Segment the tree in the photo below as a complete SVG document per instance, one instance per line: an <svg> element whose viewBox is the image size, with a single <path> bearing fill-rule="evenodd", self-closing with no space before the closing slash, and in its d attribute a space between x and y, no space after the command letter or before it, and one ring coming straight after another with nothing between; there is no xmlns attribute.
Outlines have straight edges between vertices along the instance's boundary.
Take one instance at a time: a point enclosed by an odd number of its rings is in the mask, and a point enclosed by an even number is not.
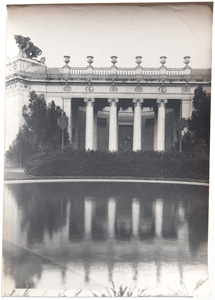
<svg viewBox="0 0 215 300"><path fill-rule="evenodd" d="M183 139L183 150L192 150L208 152L209 154L210 138L210 97L203 89L200 85L195 91L193 100L193 104L194 110L191 117L188 121L188 131L185 135Z"/></svg>
<svg viewBox="0 0 215 300"><path fill-rule="evenodd" d="M20 129L15 139L9 149L6 153L6 158L10 161L14 163L18 163L24 165L28 158L32 155L40 151L48 150L52 150L57 148L61 146L62 132L61 128L57 124L57 119L61 116L62 112L61 108L58 106L56 106L54 101L47 105L44 96L41 94L39 95L32 91L29 96L29 102L27 106L25 104L23 107L22 112L24 120L24 125ZM69 136L66 128L64 131L64 140L65 144L69 144Z"/></svg>
<svg viewBox="0 0 215 300"><path fill-rule="evenodd" d="M60 143L61 145L62 137L62 130L57 124L57 119L62 115L62 111L60 107L55 105L55 102L53 101L48 105L47 109L48 125L48 132L47 130L49 143L53 148L59 147ZM64 143L67 144L69 143L69 138L68 131L66 130L64 130ZM65 116L65 112L63 112L64 117Z"/></svg>
<svg viewBox="0 0 215 300"><path fill-rule="evenodd" d="M22 111L23 117L25 121L25 123L27 127L31 133L31 141L32 145L35 150L39 150L46 143L48 136L48 124L47 107L46 102L43 95L42 94L38 95L33 91L31 91L29 97L29 102L28 106L24 105Z"/></svg>
<svg viewBox="0 0 215 300"><path fill-rule="evenodd" d="M15 139L10 146L8 151L6 153L6 159L15 165L18 164L24 165L26 160L33 152L33 150L30 137L30 133L26 125L23 126L23 127L19 129L19 131Z"/></svg>

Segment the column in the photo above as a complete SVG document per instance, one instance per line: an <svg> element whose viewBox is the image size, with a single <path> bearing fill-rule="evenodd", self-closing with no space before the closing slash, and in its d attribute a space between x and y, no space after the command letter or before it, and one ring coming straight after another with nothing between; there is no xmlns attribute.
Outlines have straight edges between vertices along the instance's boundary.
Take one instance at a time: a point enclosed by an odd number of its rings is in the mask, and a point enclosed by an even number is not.
<svg viewBox="0 0 215 300"><path fill-rule="evenodd" d="M158 116L157 111L154 111L154 135L153 148L155 152L157 149L157 120Z"/></svg>
<svg viewBox="0 0 215 300"><path fill-rule="evenodd" d="M115 228L116 212L116 199L114 198L110 198L108 202L108 234L110 238L113 238L115 235Z"/></svg>
<svg viewBox="0 0 215 300"><path fill-rule="evenodd" d="M161 99L157 100L158 107L158 111L157 128L157 151L165 151L165 108L167 101L168 100L159 100Z"/></svg>
<svg viewBox="0 0 215 300"><path fill-rule="evenodd" d="M140 208L140 204L138 199L134 198L132 200L132 235L135 237L137 237L139 233L139 222Z"/></svg>
<svg viewBox="0 0 215 300"><path fill-rule="evenodd" d="M98 111L94 106L93 121L93 150L97 150L97 119Z"/></svg>
<svg viewBox="0 0 215 300"><path fill-rule="evenodd" d="M162 237L162 233L163 217L163 200L161 199L157 199L155 203L155 231L156 237Z"/></svg>
<svg viewBox="0 0 215 300"><path fill-rule="evenodd" d="M109 151L118 151L118 118L117 107L118 99L110 98L112 99L108 99L109 105L110 105L109 124Z"/></svg>
<svg viewBox="0 0 215 300"><path fill-rule="evenodd" d="M85 143L85 150L93 150L94 147L93 146L94 142L93 144L94 139L93 135L94 123L94 99L92 98L87 98L83 100L86 102L86 126Z"/></svg>
<svg viewBox="0 0 215 300"><path fill-rule="evenodd" d="M142 124L141 119L142 107L143 99L133 99L134 107L134 111L133 136L133 151L136 151L141 150L141 129Z"/></svg>
<svg viewBox="0 0 215 300"><path fill-rule="evenodd" d="M190 105L191 101L188 97L187 99L181 99L181 118L187 119L191 117L192 113L191 108L190 110Z"/></svg>

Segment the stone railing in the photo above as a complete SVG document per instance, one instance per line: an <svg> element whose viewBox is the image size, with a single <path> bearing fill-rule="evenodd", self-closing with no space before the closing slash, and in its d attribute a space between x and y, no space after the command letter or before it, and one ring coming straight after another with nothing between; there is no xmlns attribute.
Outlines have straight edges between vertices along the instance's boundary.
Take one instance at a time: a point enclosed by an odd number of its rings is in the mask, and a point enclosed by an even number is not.
<svg viewBox="0 0 215 300"><path fill-rule="evenodd" d="M134 68L119 68L114 65L110 67L94 67L90 64L86 67L71 67L67 64L61 68L48 68L45 64L35 60L29 59L25 59L17 57L9 61L6 67L7 80L8 79L15 76L20 76L34 79L64 80L64 79L79 80L152 80L188 80L211 81L211 69L193 69L188 66L181 68L167 68L163 65L159 68L144 68L139 65Z"/></svg>
<svg viewBox="0 0 215 300"><path fill-rule="evenodd" d="M70 67L72 68L65 69L67 70L62 69L64 74L67 74L72 76L75 75L81 75L102 76L107 75L107 76L111 75L122 76L134 76L138 75L143 76L156 76L165 75L170 76L187 75L191 74L191 68L187 69L187 73L184 69L174 68L165 68L166 72L162 68L162 72L160 72L161 68L143 68L139 69L135 68L115 68L115 71L111 68L93 68L93 67L90 69L86 67L87 68ZM48 68L48 73L51 74L53 70L49 69ZM63 72L59 70L59 73Z"/></svg>

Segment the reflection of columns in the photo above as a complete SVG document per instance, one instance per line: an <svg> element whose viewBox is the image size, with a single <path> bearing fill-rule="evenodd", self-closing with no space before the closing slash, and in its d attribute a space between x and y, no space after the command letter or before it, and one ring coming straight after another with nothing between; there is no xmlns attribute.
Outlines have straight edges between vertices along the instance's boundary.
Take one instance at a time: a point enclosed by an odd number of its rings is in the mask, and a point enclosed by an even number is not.
<svg viewBox="0 0 215 300"><path fill-rule="evenodd" d="M91 198L87 197L85 197L84 210L84 221L85 235L86 237L90 237L92 229L92 223L93 207L93 203Z"/></svg>
<svg viewBox="0 0 215 300"><path fill-rule="evenodd" d="M134 107L134 113L133 130L133 151L136 151L141 150L141 116L142 108L141 104L143 103L143 99L133 99Z"/></svg>
<svg viewBox="0 0 215 300"><path fill-rule="evenodd" d="M94 118L94 99L92 98L87 98L83 100L86 102L86 127L85 144L85 149L88 150L93 150L93 138Z"/></svg>
<svg viewBox="0 0 215 300"><path fill-rule="evenodd" d="M155 203L155 233L157 237L162 237L162 231L163 215L163 200L161 199L157 199Z"/></svg>
<svg viewBox="0 0 215 300"><path fill-rule="evenodd" d="M158 112L157 129L157 151L164 151L165 149L165 108L167 101L168 100L159 100L161 99L157 100L158 108Z"/></svg>
<svg viewBox="0 0 215 300"><path fill-rule="evenodd" d="M93 119L93 149L96 150L97 150L97 116L98 112L97 109L94 108Z"/></svg>
<svg viewBox="0 0 215 300"><path fill-rule="evenodd" d="M115 233L115 227L116 211L116 199L114 198L110 198L108 202L108 233L110 238L114 237Z"/></svg>
<svg viewBox="0 0 215 300"><path fill-rule="evenodd" d="M109 151L118 151L118 124L117 107L118 99L114 99L110 98L112 99L108 99L108 101L110 105L109 125Z"/></svg>
<svg viewBox="0 0 215 300"><path fill-rule="evenodd" d="M132 235L135 237L137 237L139 233L139 221L140 207L139 200L135 198L133 198L132 201Z"/></svg>
<svg viewBox="0 0 215 300"><path fill-rule="evenodd" d="M154 142L153 147L154 151L158 150L157 149L157 120L158 114L157 116L157 111L154 111L154 140L153 144Z"/></svg>

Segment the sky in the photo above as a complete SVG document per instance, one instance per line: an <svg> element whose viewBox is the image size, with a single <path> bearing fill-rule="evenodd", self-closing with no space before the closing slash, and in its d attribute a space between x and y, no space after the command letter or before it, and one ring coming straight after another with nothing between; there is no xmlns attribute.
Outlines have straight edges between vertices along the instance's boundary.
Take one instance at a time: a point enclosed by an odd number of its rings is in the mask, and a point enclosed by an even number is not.
<svg viewBox="0 0 215 300"><path fill-rule="evenodd" d="M13 35L29 36L34 44L42 50L42 56L46 56L46 66L51 67L60 67L64 65L63 56L68 54L71 58L70 66L79 67L87 66L87 55L95 56L93 66L98 67L109 67L111 63L110 57L114 55L118 56L118 67L136 67L135 56L139 55L143 57L142 67L159 67L160 56L167 56L167 67L184 67L183 56L191 56L191 68L211 68L212 10L206 5L199 5L193 4L187 5L171 4L165 5L141 6L141 4L123 5L98 5L73 5L65 5L40 5L8 6L7 27L7 56L11 58L17 55L19 51Z"/></svg>

